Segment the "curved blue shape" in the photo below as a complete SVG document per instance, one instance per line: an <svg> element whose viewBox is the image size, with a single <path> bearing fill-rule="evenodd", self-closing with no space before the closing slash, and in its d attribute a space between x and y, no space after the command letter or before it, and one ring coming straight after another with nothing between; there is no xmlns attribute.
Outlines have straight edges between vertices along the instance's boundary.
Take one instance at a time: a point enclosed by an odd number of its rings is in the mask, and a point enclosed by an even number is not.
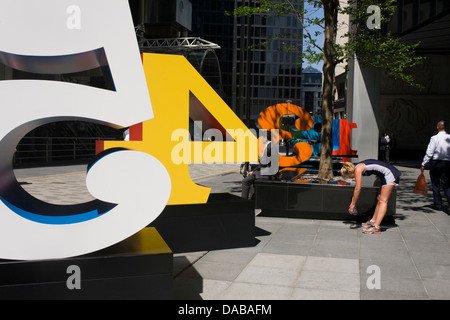
<svg viewBox="0 0 450 320"><path fill-rule="evenodd" d="M317 155L320 153L321 145L321 132L315 130L315 126L322 123L322 116L313 116L314 122L313 126L310 130L306 131L300 131L296 138L301 140L302 138L306 139L320 141L317 143L312 144L313 150L313 155ZM332 150L338 150L340 145L340 119L334 119L333 122L332 140L333 148Z"/></svg>
<svg viewBox="0 0 450 320"><path fill-rule="evenodd" d="M71 224L78 223L94 219L102 215L107 212L100 214L97 209L83 213L73 215L61 216L52 216L37 214L19 208L7 201L1 196L0 199L7 207L20 216L31 221L44 224L60 225L67 224Z"/></svg>
<svg viewBox="0 0 450 320"><path fill-rule="evenodd" d="M57 205L48 203L40 200L32 196L20 186L17 180L11 180L10 185L0 193L0 201L4 203L11 211L25 219L42 224L57 225L65 225L74 224L91 220L110 212L118 204L105 202L97 199L82 204L66 205ZM105 151L96 156L88 166L88 170L101 158L110 153L125 150L124 148L113 148Z"/></svg>

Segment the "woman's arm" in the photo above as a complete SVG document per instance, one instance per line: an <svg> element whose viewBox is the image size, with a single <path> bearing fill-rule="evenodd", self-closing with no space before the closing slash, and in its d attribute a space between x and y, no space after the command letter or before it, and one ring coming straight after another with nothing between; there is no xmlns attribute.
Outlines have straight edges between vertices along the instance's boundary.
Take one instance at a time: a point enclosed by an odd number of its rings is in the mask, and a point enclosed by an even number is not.
<svg viewBox="0 0 450 320"><path fill-rule="evenodd" d="M362 179L362 175L365 169L365 165L363 164L359 164L355 169L355 186L351 203L349 207L349 213L353 213L353 212L355 208L361 191Z"/></svg>

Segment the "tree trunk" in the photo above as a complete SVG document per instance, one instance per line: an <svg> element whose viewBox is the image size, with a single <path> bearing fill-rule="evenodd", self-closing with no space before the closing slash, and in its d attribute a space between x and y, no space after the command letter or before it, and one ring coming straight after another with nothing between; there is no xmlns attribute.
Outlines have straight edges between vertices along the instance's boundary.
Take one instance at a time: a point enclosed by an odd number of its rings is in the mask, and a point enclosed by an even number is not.
<svg viewBox="0 0 450 320"><path fill-rule="evenodd" d="M335 70L334 47L336 40L337 16L339 4L339 0L322 0L324 11L324 21L325 25L324 34L324 48L323 71L322 105L322 115L321 148L319 172L319 178L326 179L333 179L332 160L332 153L333 145L332 140L333 118L333 92L335 77Z"/></svg>

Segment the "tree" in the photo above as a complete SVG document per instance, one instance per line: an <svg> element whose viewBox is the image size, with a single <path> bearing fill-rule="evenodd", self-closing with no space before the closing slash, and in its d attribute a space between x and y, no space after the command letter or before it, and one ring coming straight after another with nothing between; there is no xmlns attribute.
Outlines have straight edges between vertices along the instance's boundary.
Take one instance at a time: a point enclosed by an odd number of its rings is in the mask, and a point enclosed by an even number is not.
<svg viewBox="0 0 450 320"><path fill-rule="evenodd" d="M414 50L418 44L408 45L389 33L382 32L380 26L389 22L396 9L396 0L385 0L381 1L371 0L304 0L280 0L276 1L262 0L255 0L255 5L251 6L245 5L236 8L233 14L238 16L261 15L291 15L297 18L302 25L304 42L302 53L302 62L305 60L311 63L323 61L322 112L322 135L319 174L319 178L329 180L333 178L332 163L332 149L333 97L335 82L335 69L338 64L356 58L364 65L381 69L395 78L402 80L416 87L420 87L409 72L411 68L422 62L424 58L416 55ZM315 9L323 11L323 18L308 18L304 4L305 2ZM323 31L323 46L317 42L318 33L309 33L309 27L314 25L321 27ZM341 44L337 43L337 33L339 28L346 28L347 32L343 36L348 40ZM349 25L338 21L338 13L350 16Z"/></svg>

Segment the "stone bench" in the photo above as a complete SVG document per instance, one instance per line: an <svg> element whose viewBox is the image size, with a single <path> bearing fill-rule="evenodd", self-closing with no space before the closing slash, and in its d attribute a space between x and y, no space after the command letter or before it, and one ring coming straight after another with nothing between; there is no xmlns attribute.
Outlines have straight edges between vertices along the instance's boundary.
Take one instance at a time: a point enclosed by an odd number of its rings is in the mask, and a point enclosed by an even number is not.
<svg viewBox="0 0 450 320"><path fill-rule="evenodd" d="M271 181L257 180L255 183L255 208L263 210L260 215L267 216L287 217L292 218L335 218L339 219L353 217L348 212L348 207L351 201L355 185L322 184L316 183L305 183L278 181ZM379 187L363 185L358 201L357 208L359 216L366 215L372 215L376 206ZM396 190L395 188L389 200L386 216L391 216L395 214L396 210Z"/></svg>

